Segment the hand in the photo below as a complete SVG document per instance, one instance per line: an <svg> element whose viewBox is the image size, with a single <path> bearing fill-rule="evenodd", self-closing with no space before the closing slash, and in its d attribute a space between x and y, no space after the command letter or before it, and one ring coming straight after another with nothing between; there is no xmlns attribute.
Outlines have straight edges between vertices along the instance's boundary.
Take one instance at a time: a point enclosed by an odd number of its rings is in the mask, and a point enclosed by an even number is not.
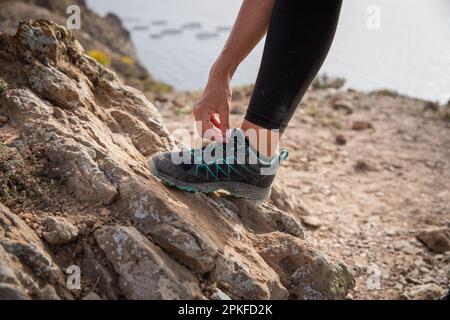
<svg viewBox="0 0 450 320"><path fill-rule="evenodd" d="M197 122L201 122L202 128L201 133L203 138L207 130L211 130L209 133L216 128L221 130L222 137L226 139L226 132L229 127L229 113L232 96L232 92L230 84L230 77L226 76L216 76L211 73L209 80L199 101L194 109L194 117Z"/></svg>

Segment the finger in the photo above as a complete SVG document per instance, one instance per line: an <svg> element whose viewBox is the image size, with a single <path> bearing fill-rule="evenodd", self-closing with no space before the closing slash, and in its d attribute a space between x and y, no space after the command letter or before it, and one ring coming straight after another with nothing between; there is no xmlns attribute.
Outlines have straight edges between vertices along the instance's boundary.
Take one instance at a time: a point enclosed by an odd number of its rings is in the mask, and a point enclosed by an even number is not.
<svg viewBox="0 0 450 320"><path fill-rule="evenodd" d="M220 124L217 118L213 115L208 115L205 119L206 123L202 124L203 132L203 138L209 140L219 142L224 142L224 141L221 130L220 130L214 126L220 127Z"/></svg>
<svg viewBox="0 0 450 320"><path fill-rule="evenodd" d="M201 117L202 131L201 129L202 135L202 137L206 135L205 134L208 130L212 130L213 128L213 126L210 120L210 118L208 114L203 114Z"/></svg>
<svg viewBox="0 0 450 320"><path fill-rule="evenodd" d="M210 120L214 126L220 129L221 127L221 126L220 122L216 116L217 115L210 115Z"/></svg>
<svg viewBox="0 0 450 320"><path fill-rule="evenodd" d="M224 137L226 136L226 131L230 128L229 119L229 115L228 108L227 110L223 110L219 112L220 122L220 128Z"/></svg>
<svg viewBox="0 0 450 320"><path fill-rule="evenodd" d="M199 108L197 105L193 110L194 119L197 121L201 121L201 113L199 112Z"/></svg>

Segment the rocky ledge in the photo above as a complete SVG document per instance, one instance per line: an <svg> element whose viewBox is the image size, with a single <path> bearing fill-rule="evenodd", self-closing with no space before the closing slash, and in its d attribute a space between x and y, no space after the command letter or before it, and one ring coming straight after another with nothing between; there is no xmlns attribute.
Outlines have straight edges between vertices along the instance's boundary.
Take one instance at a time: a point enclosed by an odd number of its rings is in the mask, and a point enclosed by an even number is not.
<svg viewBox="0 0 450 320"><path fill-rule="evenodd" d="M67 203L60 211L29 206L0 205L0 298L30 298L179 299L343 299L355 283L345 264L312 247L305 238L302 227L295 216L267 203L260 203L218 195L190 194L164 187L149 171L146 159L154 153L171 149L175 144L163 124L156 108L138 91L122 84L114 74L86 55L72 32L45 20L20 23L16 35L0 35L0 77L6 81L0 97L0 115L4 120L0 128L3 147L24 158L32 158L45 163L46 178L59 183L36 187L52 191L56 202L67 196L74 198L73 205L81 209L73 211ZM68 289L66 268L73 265L81 267L81 289ZM24 189L31 188L30 183L24 183Z"/></svg>

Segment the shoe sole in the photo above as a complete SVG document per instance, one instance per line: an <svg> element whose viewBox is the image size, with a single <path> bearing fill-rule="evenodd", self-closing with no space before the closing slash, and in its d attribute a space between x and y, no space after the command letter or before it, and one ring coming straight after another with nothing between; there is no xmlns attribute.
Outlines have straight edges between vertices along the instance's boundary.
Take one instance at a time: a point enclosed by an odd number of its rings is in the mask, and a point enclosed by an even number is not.
<svg viewBox="0 0 450 320"><path fill-rule="evenodd" d="M174 187L180 190L195 193L195 192L208 193L212 193L219 190L225 190L233 196L239 198L243 198L255 200L266 200L270 197L271 191L271 187L265 188L260 188L243 183L235 182L222 182L200 183L191 183L176 179L158 171L152 159L150 159L149 162L150 169L153 174L165 184L169 186Z"/></svg>

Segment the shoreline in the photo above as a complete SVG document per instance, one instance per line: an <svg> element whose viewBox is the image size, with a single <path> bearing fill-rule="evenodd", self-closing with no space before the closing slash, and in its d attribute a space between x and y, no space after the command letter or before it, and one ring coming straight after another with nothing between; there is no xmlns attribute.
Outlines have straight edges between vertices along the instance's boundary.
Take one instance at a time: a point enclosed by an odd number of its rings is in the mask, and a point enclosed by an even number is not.
<svg viewBox="0 0 450 320"><path fill-rule="evenodd" d="M344 17L341 26L343 34L337 38L334 50L331 52L323 71L333 76L341 76L348 79L349 87L361 91L372 91L387 88L394 89L407 96L438 102L445 105L450 98L450 93L446 85L446 77L440 76L448 74L448 66L442 63L445 56L445 45L442 51L436 51L436 56L428 56L433 52L430 46L423 49L423 55L417 55L412 47L410 54L399 60L406 53L402 51L387 52L380 47L382 57L374 57L364 50L362 52L356 47L345 41L345 37L348 33L344 27L348 22ZM177 52L183 52L189 56L188 45L178 46L171 46L170 41L153 41L145 44L147 33L142 31L132 32L135 44L143 54L140 57L148 69L159 79L163 79L170 84L174 83L177 91L193 91L200 90L203 84L194 64L190 68L183 66L184 61L178 57ZM188 17L180 17L176 14L169 17L163 16L168 22L166 28L177 28L187 19L202 21L200 17L192 16L187 12ZM192 40L196 46L218 46L214 39L212 43L206 42L195 42L195 38L190 33L172 39L185 43ZM362 30L356 32L355 37L364 36L375 41L382 37L386 39L386 47L389 47L390 35L383 33L377 37L377 30L366 34ZM181 74L192 75L196 87L190 89L192 81L180 79L180 83L187 83L188 90L177 86L177 81L171 83L170 79L174 79ZM130 30L136 25L148 25L148 20L155 19L157 14L150 15L147 19L136 13L138 21L125 23L126 27ZM250 66L243 71L244 78L247 79L248 73L257 72L257 59L252 58ZM93 7L104 13L107 8L120 13L121 6L96 5L92 3ZM201 64L201 74L206 75L208 66ZM404 60L408 60L411 55L411 69L404 65ZM237 85L250 85L252 81L238 81ZM149 7L164 9L164 5L159 6L150 2ZM392 48L398 48L397 43L403 43L400 39L392 44ZM159 56L166 57L167 49L167 58L161 59L161 64L165 67L159 67ZM203 58L207 56L210 60L212 53L208 51L207 55L199 55ZM354 57L358 64L351 62L349 56ZM377 71L386 67L386 74ZM426 73L427 64L432 70ZM353 5L349 4L347 8L352 9ZM161 30L154 28L150 25L151 30ZM172 65L180 66L172 69ZM356 72L348 72L354 68ZM155 64L157 68L151 69ZM369 47L370 43L364 42ZM439 61L438 56L443 56ZM379 58L384 63L378 62ZM129 16L133 12L127 12ZM199 54L195 50L194 55ZM411 78L407 77L410 72ZM397 30L393 29L392 34ZM395 61L398 65L396 69Z"/></svg>

